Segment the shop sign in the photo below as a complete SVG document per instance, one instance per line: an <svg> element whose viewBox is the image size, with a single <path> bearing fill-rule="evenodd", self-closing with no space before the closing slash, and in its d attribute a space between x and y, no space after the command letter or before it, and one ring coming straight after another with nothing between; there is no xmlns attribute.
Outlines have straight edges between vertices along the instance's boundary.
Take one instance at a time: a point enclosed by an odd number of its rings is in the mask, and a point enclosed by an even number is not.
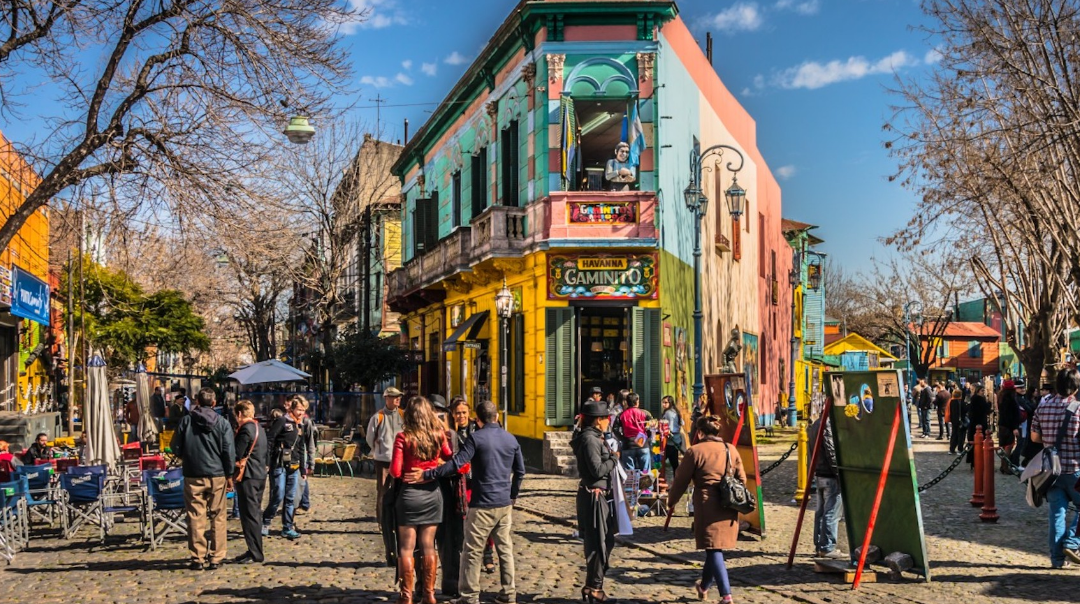
<svg viewBox="0 0 1080 604"><path fill-rule="evenodd" d="M473 341L464 341L463 344L463 348L467 350L481 350L482 346L481 342Z"/></svg>
<svg viewBox="0 0 1080 604"><path fill-rule="evenodd" d="M12 300L11 296L12 292L12 275L11 270L6 267L0 266L0 305L10 306Z"/></svg>
<svg viewBox="0 0 1080 604"><path fill-rule="evenodd" d="M575 254L571 255L549 255L548 260L548 299L629 299L656 298L658 294L658 263L656 254Z"/></svg>
<svg viewBox="0 0 1080 604"><path fill-rule="evenodd" d="M17 266L13 266L11 313L16 316L34 321L43 325L49 325L50 321L49 296L49 288L46 282Z"/></svg>
<svg viewBox="0 0 1080 604"><path fill-rule="evenodd" d="M568 220L569 224L634 224L638 222L637 210L638 206L636 201L609 201L599 202L567 201Z"/></svg>

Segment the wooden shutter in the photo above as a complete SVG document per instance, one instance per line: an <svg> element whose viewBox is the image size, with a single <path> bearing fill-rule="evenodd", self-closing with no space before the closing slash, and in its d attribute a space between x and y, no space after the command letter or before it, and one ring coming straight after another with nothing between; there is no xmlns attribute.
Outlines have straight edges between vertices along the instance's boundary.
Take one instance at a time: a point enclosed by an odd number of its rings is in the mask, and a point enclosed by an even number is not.
<svg viewBox="0 0 1080 604"><path fill-rule="evenodd" d="M512 384L513 394L511 406L516 413L525 413L525 318L523 314L514 314L511 320L511 326L512 336L511 341L512 349L513 380Z"/></svg>
<svg viewBox="0 0 1080 604"><path fill-rule="evenodd" d="M631 309L631 343L632 381L633 390L641 397L642 407L658 417L660 413L661 383L661 363L660 310L635 307Z"/></svg>
<svg viewBox="0 0 1080 604"><path fill-rule="evenodd" d="M546 312L545 333L546 337L545 392L545 404L546 426L568 426L573 424L574 400L574 348L573 344L575 336L573 308L548 308Z"/></svg>
<svg viewBox="0 0 1080 604"><path fill-rule="evenodd" d="M426 246L428 251L434 250L437 246L439 241L439 200L437 191L433 191L428 201L428 208L426 214L427 218L425 236Z"/></svg>

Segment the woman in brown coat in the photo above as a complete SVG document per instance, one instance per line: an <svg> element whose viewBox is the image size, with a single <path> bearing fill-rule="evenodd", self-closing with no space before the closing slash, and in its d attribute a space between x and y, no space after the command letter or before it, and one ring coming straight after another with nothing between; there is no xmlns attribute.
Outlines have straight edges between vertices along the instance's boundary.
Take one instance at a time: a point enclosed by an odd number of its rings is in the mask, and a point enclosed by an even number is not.
<svg viewBox="0 0 1080 604"><path fill-rule="evenodd" d="M694 527L697 548L706 550L705 563L701 580L695 584L698 600L705 600L713 584L717 584L724 603L732 602L731 589L722 550L733 549L737 544L739 529L738 513L734 510L720 507L716 486L728 472L745 482L746 476L741 459L734 446L727 444L719 435L721 422L716 416L704 416L697 421L695 431L696 443L687 451L680 463L669 491L668 508L673 509L692 481L694 486L693 500L695 512Z"/></svg>

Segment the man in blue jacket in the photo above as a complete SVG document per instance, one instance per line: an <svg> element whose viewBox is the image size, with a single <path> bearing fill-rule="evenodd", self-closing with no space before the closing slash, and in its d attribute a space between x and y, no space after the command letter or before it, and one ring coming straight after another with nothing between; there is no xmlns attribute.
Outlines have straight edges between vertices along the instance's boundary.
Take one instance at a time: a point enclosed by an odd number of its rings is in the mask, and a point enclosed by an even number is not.
<svg viewBox="0 0 1080 604"><path fill-rule="evenodd" d="M435 469L425 471L417 470L405 476L407 482L424 482L455 475L464 464L471 462L472 476L472 493L464 529L465 534L459 574L459 598L452 600L452 604L478 604L481 563L484 549L489 537L493 539L499 560L501 592L495 599L500 604L516 604L515 573L512 540L512 507L518 495L525 473L523 457L517 440L499 425L497 407L490 401L484 401L476 405L477 429L467 438L451 461Z"/></svg>
<svg viewBox="0 0 1080 604"><path fill-rule="evenodd" d="M214 411L215 391L211 388L203 388L198 394L189 414L182 418L171 442L172 450L181 458L184 481L185 509L187 516L189 550L192 560L190 566L192 570L215 569L225 560L227 534L226 497L227 476L232 476L235 464L234 438L229 422Z"/></svg>

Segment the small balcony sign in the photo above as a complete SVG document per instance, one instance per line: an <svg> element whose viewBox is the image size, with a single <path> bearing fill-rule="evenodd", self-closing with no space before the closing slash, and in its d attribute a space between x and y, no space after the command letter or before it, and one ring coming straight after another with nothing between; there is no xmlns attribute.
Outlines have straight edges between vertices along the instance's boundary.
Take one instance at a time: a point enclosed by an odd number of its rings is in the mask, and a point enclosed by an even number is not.
<svg viewBox="0 0 1080 604"><path fill-rule="evenodd" d="M638 220L638 209L636 201L569 201L567 205L568 219L569 224L609 224L613 225L626 224L636 224Z"/></svg>
<svg viewBox="0 0 1080 604"><path fill-rule="evenodd" d="M584 253L563 255L555 254L548 257L548 299L556 300L579 299L655 299L658 294L658 263L656 254L596 254Z"/></svg>
<svg viewBox="0 0 1080 604"><path fill-rule="evenodd" d="M46 282L17 266L13 266L13 281L11 307L11 313L16 316L36 322L43 325L49 325L50 321L49 308L49 287Z"/></svg>

